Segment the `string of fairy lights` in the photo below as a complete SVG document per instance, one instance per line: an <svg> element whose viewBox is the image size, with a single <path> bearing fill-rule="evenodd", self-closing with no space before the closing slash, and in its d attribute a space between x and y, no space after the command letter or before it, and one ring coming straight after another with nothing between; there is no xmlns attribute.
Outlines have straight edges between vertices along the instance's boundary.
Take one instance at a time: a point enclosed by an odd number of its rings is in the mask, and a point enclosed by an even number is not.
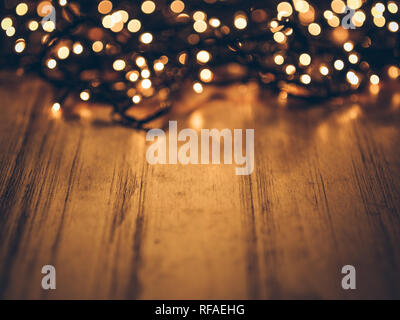
<svg viewBox="0 0 400 320"><path fill-rule="evenodd" d="M295 0L291 1L190 0L132 1L119 0L74 1L70 0L48 1L20 1L6 0L0 20L9 50L2 55L2 66L16 66L19 72L35 72L55 85L57 98L52 107L53 112L60 112L67 97L75 94L83 101L100 102L112 105L114 113L124 123L138 127L170 110L174 98L189 82L194 92L201 94L206 85L224 85L234 82L255 81L277 93L281 99L293 96L314 101L353 93L368 86L374 91L378 91L384 79L394 80L400 78L399 51L399 4L395 1L348 0L318 1ZM135 119L130 110L141 103L156 106L153 113L144 119Z"/></svg>

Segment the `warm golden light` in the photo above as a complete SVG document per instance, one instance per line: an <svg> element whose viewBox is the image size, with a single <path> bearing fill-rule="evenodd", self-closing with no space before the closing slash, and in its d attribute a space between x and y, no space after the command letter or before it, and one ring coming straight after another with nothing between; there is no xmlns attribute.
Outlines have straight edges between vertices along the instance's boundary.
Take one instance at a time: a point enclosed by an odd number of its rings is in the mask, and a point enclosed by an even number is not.
<svg viewBox="0 0 400 320"><path fill-rule="evenodd" d="M158 71L162 71L164 68L164 64L161 62L156 62L154 65L154 70Z"/></svg>
<svg viewBox="0 0 400 320"><path fill-rule="evenodd" d="M21 3L17 5L16 10L17 15L21 16L25 15L28 11L28 9L29 9L27 4L25 3Z"/></svg>
<svg viewBox="0 0 400 320"><path fill-rule="evenodd" d="M359 60L358 56L356 54L353 54L349 55L349 62L353 64L356 64Z"/></svg>
<svg viewBox="0 0 400 320"><path fill-rule="evenodd" d="M325 19L329 20L333 18L334 15L332 11L328 10L325 10L323 16L324 14Z"/></svg>
<svg viewBox="0 0 400 320"><path fill-rule="evenodd" d="M142 79L141 86L143 89L149 89L152 85L152 84L151 80L147 79L144 79L143 81Z"/></svg>
<svg viewBox="0 0 400 320"><path fill-rule="evenodd" d="M141 10L146 14L150 14L154 12L156 8L156 6L154 2L152 1L145 1L142 3Z"/></svg>
<svg viewBox="0 0 400 320"><path fill-rule="evenodd" d="M337 27L340 25L340 21L338 17L337 16L333 16L329 21L328 19L328 24L332 27L336 28Z"/></svg>
<svg viewBox="0 0 400 320"><path fill-rule="evenodd" d="M221 24L220 20L216 18L211 18L209 21L210 25L215 28L219 27Z"/></svg>
<svg viewBox="0 0 400 320"><path fill-rule="evenodd" d="M375 8L378 12L382 14L385 10L385 8L384 4L381 3L377 3L375 6Z"/></svg>
<svg viewBox="0 0 400 320"><path fill-rule="evenodd" d="M196 11L193 15L193 19L196 21L203 20L203 22L206 18L206 14L204 12L200 11Z"/></svg>
<svg viewBox="0 0 400 320"><path fill-rule="evenodd" d="M140 36L140 41L145 44L150 44L152 42L153 38L152 34L150 33L145 33Z"/></svg>
<svg viewBox="0 0 400 320"><path fill-rule="evenodd" d="M211 82L213 77L213 72L212 74L211 70L207 69L203 69L202 71L201 69L200 75L200 79L204 82Z"/></svg>
<svg viewBox="0 0 400 320"><path fill-rule="evenodd" d="M396 3L394 2L389 2L388 5L388 11L393 14L397 13L398 11L398 7Z"/></svg>
<svg viewBox="0 0 400 320"><path fill-rule="evenodd" d="M138 95L134 95L132 98L133 103L137 104L141 101L141 97Z"/></svg>
<svg viewBox="0 0 400 320"><path fill-rule="evenodd" d="M374 74L375 75L371 75L370 80L371 84L375 85L379 84L380 80L378 76Z"/></svg>
<svg viewBox="0 0 400 320"><path fill-rule="evenodd" d="M58 57L62 60L63 60L67 59L70 54L70 49L67 47L65 46L63 46L59 48L57 52Z"/></svg>
<svg viewBox="0 0 400 320"><path fill-rule="evenodd" d="M185 6L184 2L179 0L174 0L170 5L170 9L175 13L180 13L184 10Z"/></svg>
<svg viewBox="0 0 400 320"><path fill-rule="evenodd" d="M307 84L311 83L311 77L307 74L303 74L300 78L301 82L305 84Z"/></svg>
<svg viewBox="0 0 400 320"><path fill-rule="evenodd" d="M395 66L390 66L388 69L388 74L390 78L395 79L399 77L400 75L400 69Z"/></svg>
<svg viewBox="0 0 400 320"><path fill-rule="evenodd" d="M28 27L30 31L36 31L38 29L39 25L40 24L36 21L32 20L31 22L30 20Z"/></svg>
<svg viewBox="0 0 400 320"><path fill-rule="evenodd" d="M373 21L376 26L379 27L383 27L385 25L386 21L386 19L382 16L376 16L378 17L374 17Z"/></svg>
<svg viewBox="0 0 400 320"><path fill-rule="evenodd" d="M340 0L333 0L331 3L331 7L334 12L337 13L344 13L346 6L344 2Z"/></svg>
<svg viewBox="0 0 400 320"><path fill-rule="evenodd" d="M140 67L142 67L146 65L146 60L142 57L137 57L136 62L136 64Z"/></svg>
<svg viewBox="0 0 400 320"><path fill-rule="evenodd" d="M236 28L241 30L246 28L247 26L247 19L245 15L238 15L235 17L234 24Z"/></svg>
<svg viewBox="0 0 400 320"><path fill-rule="evenodd" d="M347 6L350 8L355 10L361 7L362 3L362 1L360 0L347 0Z"/></svg>
<svg viewBox="0 0 400 320"><path fill-rule="evenodd" d="M6 30L13 25L12 19L8 17L6 18L4 18L1 23L1 26L3 30Z"/></svg>
<svg viewBox="0 0 400 320"><path fill-rule="evenodd" d="M342 70L344 67L344 62L341 60L337 60L334 62L334 66L336 70Z"/></svg>
<svg viewBox="0 0 400 320"><path fill-rule="evenodd" d="M114 24L113 20L111 15L109 15L105 16L102 20L102 23L103 27L108 29L112 27Z"/></svg>
<svg viewBox="0 0 400 320"><path fill-rule="evenodd" d="M203 91L203 87L201 83L197 82L193 84L193 90L197 93L202 93Z"/></svg>
<svg viewBox="0 0 400 320"><path fill-rule="evenodd" d="M61 107L62 106L58 103L54 103L52 107L52 112L54 113L58 113L60 111Z"/></svg>
<svg viewBox="0 0 400 320"><path fill-rule="evenodd" d="M87 91L82 91L80 94L80 96L81 100L86 101L88 101L90 98L90 93Z"/></svg>
<svg viewBox="0 0 400 320"><path fill-rule="evenodd" d="M278 43L283 43L286 39L286 37L283 33L279 31L279 32L274 33L274 37L273 35L274 40Z"/></svg>
<svg viewBox="0 0 400 320"><path fill-rule="evenodd" d="M299 60L300 64L304 66L308 66L311 62L311 56L309 54L305 53L304 53L300 55Z"/></svg>
<svg viewBox="0 0 400 320"><path fill-rule="evenodd" d="M220 65L225 62L221 45L229 52L226 69L233 79L249 79L256 73L262 83L276 85L282 96L318 93L318 85L334 86L335 90L326 90L327 97L334 91L354 90L361 84L366 84L375 90L381 86L380 77L396 79L400 76L400 70L397 60L391 66L374 63L371 58L381 59L385 64L386 53L396 45L399 29L397 1L332 0L325 6L318 7L316 2L301 0L278 0L270 11L256 7L232 6L230 16L221 15L221 21L208 5L219 0L204 0L207 5L193 5L184 0L170 0L165 3L152 0L143 0L136 2L140 9L129 8L129 1L98 0L93 3L95 16L85 17L84 6L80 7L76 1L58 0L40 1L17 0L10 9L10 15L1 18L1 27L8 37L16 37L8 40L14 53L38 54L40 47L44 48L40 67L60 81L69 81L62 75L65 70L75 71L78 83L88 82L76 93L83 102L95 97L100 99L104 81L124 97L137 103L156 94L162 101L173 90L169 86L171 78L179 82L185 76L199 76L191 85L195 93L202 93L206 83L223 80L225 75ZM69 17L68 11L91 21L75 29L64 29L75 17ZM351 22L357 27L355 31L348 30L344 21L351 8ZM378 47L382 46L382 56L367 55ZM57 6L57 26L52 16L49 10ZM92 56L98 61L98 68L87 62ZM31 33L42 28L47 32L56 31L53 37L43 32ZM167 42L179 38L175 45ZM160 98L160 90L164 90L164 96ZM106 63L109 69L102 70ZM312 83L308 90L304 86ZM21 62L20 71L25 69ZM307 44L300 44L306 38ZM165 28L160 25L167 21ZM30 62L29 58L20 60ZM153 21L157 25L152 28ZM179 63L187 67L179 67ZM33 17L36 12L39 16Z"/></svg>
<svg viewBox="0 0 400 320"><path fill-rule="evenodd" d="M321 65L319 69L320 73L325 76L329 74L329 70L325 65Z"/></svg>
<svg viewBox="0 0 400 320"><path fill-rule="evenodd" d="M399 26L397 22L393 22L393 21L388 24L388 29L392 32L397 32L399 30Z"/></svg>
<svg viewBox="0 0 400 320"><path fill-rule="evenodd" d="M8 28L7 27L6 34L9 38L10 37L14 36L16 32L15 28L12 26Z"/></svg>
<svg viewBox="0 0 400 320"><path fill-rule="evenodd" d="M98 9L99 13L103 14L107 14L111 12L113 7L113 5L111 1L101 1L98 6Z"/></svg>
<svg viewBox="0 0 400 320"><path fill-rule="evenodd" d="M117 13L122 17L122 22L124 23L128 22L129 18L129 15L127 11L123 10L119 10Z"/></svg>
<svg viewBox="0 0 400 320"><path fill-rule="evenodd" d="M43 30L47 32L51 32L55 30L56 27L54 22L52 21L46 21L42 26Z"/></svg>
<svg viewBox="0 0 400 320"><path fill-rule="evenodd" d="M199 21L195 21L195 23L193 25L194 30L199 33L203 33L204 32L207 30L207 24L206 22L202 20L197 20Z"/></svg>
<svg viewBox="0 0 400 320"><path fill-rule="evenodd" d="M359 83L359 79L357 75L352 71L348 71L350 72L347 72L346 77L349 83L353 85L357 85Z"/></svg>
<svg viewBox="0 0 400 320"><path fill-rule="evenodd" d="M102 42L101 41L97 41L93 43L92 48L94 52L98 52L102 51L104 46Z"/></svg>
<svg viewBox="0 0 400 320"><path fill-rule="evenodd" d="M83 51L83 46L78 42L79 43L75 43L73 47L73 52L78 55L82 53Z"/></svg>
<svg viewBox="0 0 400 320"><path fill-rule="evenodd" d="M141 74L142 78L149 78L151 74L149 70L147 69L143 69L145 70L142 70Z"/></svg>
<svg viewBox="0 0 400 320"><path fill-rule="evenodd" d="M361 27L366 19L364 12L360 11L356 11L352 19L353 24L357 27Z"/></svg>
<svg viewBox="0 0 400 320"><path fill-rule="evenodd" d="M197 60L202 63L206 63L210 60L211 56L210 56L209 52L205 51L206 50L202 50L198 52L196 56Z"/></svg>
<svg viewBox="0 0 400 320"><path fill-rule="evenodd" d="M18 53L20 53L24 51L25 49L26 43L25 45L25 40L23 39L18 39L15 44L15 51Z"/></svg>
<svg viewBox="0 0 400 320"><path fill-rule="evenodd" d="M278 65L282 65L284 62L284 57L281 55L276 55L274 58L274 62Z"/></svg>
<svg viewBox="0 0 400 320"><path fill-rule="evenodd" d="M277 9L278 13L278 17L279 19L283 17L288 17L292 14L293 10L291 4L288 2L282 2L278 4Z"/></svg>
<svg viewBox="0 0 400 320"><path fill-rule="evenodd" d="M53 69L56 68L57 64L57 61L54 59L49 59L47 62L47 66L49 69Z"/></svg>
<svg viewBox="0 0 400 320"><path fill-rule="evenodd" d="M113 66L114 70L119 71L124 70L126 66L126 65L125 61L121 59L118 59L114 61Z"/></svg>
<svg viewBox="0 0 400 320"><path fill-rule="evenodd" d="M295 0L293 1L295 9L295 10L301 13L305 13L309 11L310 7L307 1L301 0Z"/></svg>
<svg viewBox="0 0 400 320"><path fill-rule="evenodd" d="M347 42L345 43L344 43L343 47L345 51L350 52L352 49L353 51L354 46L352 42Z"/></svg>
<svg viewBox="0 0 400 320"><path fill-rule="evenodd" d="M320 34L321 32L321 26L320 28L319 24L315 23L311 23L308 27L308 30L311 35L316 36Z"/></svg>
<svg viewBox="0 0 400 320"><path fill-rule="evenodd" d="M287 65L285 70L288 75L292 75L293 74L296 72L296 69L294 65Z"/></svg>
<svg viewBox="0 0 400 320"><path fill-rule="evenodd" d="M180 62L183 66L186 62L187 60L187 54L185 53L181 53L178 58L179 64Z"/></svg>
<svg viewBox="0 0 400 320"><path fill-rule="evenodd" d="M127 27L129 31L133 33L138 32L141 28L141 23L140 21L136 19L133 19L129 22Z"/></svg>
<svg viewBox="0 0 400 320"><path fill-rule="evenodd" d="M131 71L127 74L127 78L130 80L128 81L135 82L139 79L139 72L137 71Z"/></svg>

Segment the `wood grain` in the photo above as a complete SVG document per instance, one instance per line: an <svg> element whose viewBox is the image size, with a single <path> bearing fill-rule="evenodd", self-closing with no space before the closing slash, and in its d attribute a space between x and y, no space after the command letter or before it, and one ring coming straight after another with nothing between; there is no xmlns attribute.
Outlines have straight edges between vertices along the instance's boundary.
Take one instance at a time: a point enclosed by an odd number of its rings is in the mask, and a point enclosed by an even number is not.
<svg viewBox="0 0 400 320"><path fill-rule="evenodd" d="M383 91L377 97L367 94L306 109L295 108L258 91L253 85L240 85L195 96L189 94L180 102L171 118L179 121L179 128L255 128L256 167L252 176L235 176L234 165L149 165L145 159L146 148L145 133L105 123L97 118L109 119L102 108L81 111L81 119L65 119L51 115L52 93L48 86L35 79L17 78L2 73L0 92L0 298L11 299L312 299L400 298L400 175L399 126L400 98L396 87ZM55 265L57 272L57 289L52 291L41 290L41 267L47 264ZM355 265L357 272L357 289L346 291L341 288L341 267L347 264Z"/></svg>

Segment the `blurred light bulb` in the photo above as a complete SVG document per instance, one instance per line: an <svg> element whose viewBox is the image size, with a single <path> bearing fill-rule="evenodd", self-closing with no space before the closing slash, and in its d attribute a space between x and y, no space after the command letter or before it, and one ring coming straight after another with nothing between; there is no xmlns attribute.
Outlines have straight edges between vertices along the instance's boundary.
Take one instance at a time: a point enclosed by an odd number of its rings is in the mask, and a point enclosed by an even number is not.
<svg viewBox="0 0 400 320"><path fill-rule="evenodd" d="M286 69L285 70L288 75L291 75L295 73L296 71L296 70L295 66L290 64L291 65L286 66Z"/></svg>
<svg viewBox="0 0 400 320"><path fill-rule="evenodd" d="M185 6L184 2L179 0L175 0L170 4L170 8L172 12L177 13L177 14L182 12L184 10Z"/></svg>
<svg viewBox="0 0 400 320"><path fill-rule="evenodd" d="M344 67L344 62L341 60L337 60L334 62L334 66L336 70L342 70Z"/></svg>
<svg viewBox="0 0 400 320"><path fill-rule="evenodd" d="M141 67L145 66L146 62L146 60L142 57L138 57L136 60L136 62L137 66Z"/></svg>
<svg viewBox="0 0 400 320"><path fill-rule="evenodd" d="M140 36L140 40L142 43L147 44L151 43L153 39L153 37L151 33L145 33Z"/></svg>
<svg viewBox="0 0 400 320"><path fill-rule="evenodd" d="M371 84L375 85L379 84L380 80L378 76L374 74L375 75L371 75L370 80Z"/></svg>
<svg viewBox="0 0 400 320"><path fill-rule="evenodd" d="M119 71L123 70L124 68L125 70L126 65L125 61L121 59L118 59L114 61L113 66L114 70Z"/></svg>
<svg viewBox="0 0 400 320"><path fill-rule="evenodd" d="M235 17L234 24L237 29L241 30L246 28L247 26L247 19L245 15L239 15Z"/></svg>
<svg viewBox="0 0 400 320"><path fill-rule="evenodd" d="M87 91L82 91L80 94L80 96L81 100L86 101L88 101L90 98L90 93Z"/></svg>
<svg viewBox="0 0 400 320"><path fill-rule="evenodd" d="M319 70L321 74L325 76L329 74L329 70L325 65L321 65L323 66L320 66Z"/></svg>
<svg viewBox="0 0 400 320"><path fill-rule="evenodd" d="M161 62L156 62L154 65L154 69L157 71L162 71L164 68L164 64Z"/></svg>
<svg viewBox="0 0 400 320"><path fill-rule="evenodd" d="M137 104L141 101L141 97L138 95L134 95L132 98L133 103Z"/></svg>
<svg viewBox="0 0 400 320"><path fill-rule="evenodd" d="M353 51L354 46L353 43L349 42L345 42L347 43L344 43L343 47L345 51L350 52L352 49Z"/></svg>
<svg viewBox="0 0 400 320"><path fill-rule="evenodd" d="M349 83L353 85L357 85L359 83L359 79L357 75L352 71L348 71L350 72L347 72L346 76Z"/></svg>
<svg viewBox="0 0 400 320"><path fill-rule="evenodd" d="M59 112L61 108L61 107L60 103L57 102L53 104L52 107L52 111L55 113Z"/></svg>
<svg viewBox="0 0 400 320"><path fill-rule="evenodd" d="M193 90L197 93L202 93L203 91L203 87L201 83L197 82L193 84Z"/></svg>
<svg viewBox="0 0 400 320"><path fill-rule="evenodd" d="M21 16L25 15L28 11L28 9L29 9L27 4L25 3L19 3L16 7L16 11L17 15Z"/></svg>
<svg viewBox="0 0 400 320"><path fill-rule="evenodd" d="M274 58L274 62L278 65L282 65L284 62L284 58L283 56L278 54L278 56L277 54Z"/></svg>
<svg viewBox="0 0 400 320"><path fill-rule="evenodd" d="M144 1L141 6L141 10L146 14L150 14L154 12L156 8L156 6L154 2L152 1Z"/></svg>
<svg viewBox="0 0 400 320"><path fill-rule="evenodd" d="M49 69L53 69L56 68L57 64L57 61L54 59L49 59L47 62L47 66Z"/></svg>
<svg viewBox="0 0 400 320"><path fill-rule="evenodd" d="M148 79L144 79L143 81L142 79L141 85L143 89L148 89L152 86L152 82Z"/></svg>
<svg viewBox="0 0 400 320"><path fill-rule="evenodd" d="M25 45L25 40L23 39L18 39L16 42L15 47L15 51L18 53L20 53L24 51L25 49L26 43Z"/></svg>
<svg viewBox="0 0 400 320"><path fill-rule="evenodd" d="M198 52L196 56L197 60L202 63L207 63L210 59L211 57L208 51L202 50Z"/></svg>
<svg viewBox="0 0 400 320"><path fill-rule="evenodd" d="M39 25L40 24L36 21L32 20L31 22L30 20L28 27L30 31L36 31L38 29Z"/></svg>
<svg viewBox="0 0 400 320"><path fill-rule="evenodd" d="M213 72L212 74L211 70L207 69L203 69L202 71L201 69L200 75L200 79L204 82L211 82L213 77Z"/></svg>
<svg viewBox="0 0 400 320"><path fill-rule="evenodd" d="M302 83L307 84L311 83L311 77L307 74L303 74L300 79Z"/></svg>
<svg viewBox="0 0 400 320"><path fill-rule="evenodd" d="M63 46L59 48L57 52L58 57L62 60L63 60L67 59L70 53L70 51L68 47L64 46Z"/></svg>
<svg viewBox="0 0 400 320"><path fill-rule="evenodd" d="M129 22L127 27L129 31L133 33L138 32L141 28L141 23L140 21L136 19L133 19Z"/></svg>
<svg viewBox="0 0 400 320"><path fill-rule="evenodd" d="M311 62L311 56L309 54L305 53L304 53L300 55L299 60L300 64L304 66L308 66Z"/></svg>
<svg viewBox="0 0 400 320"><path fill-rule="evenodd" d="M83 51L83 46L79 43L75 43L73 47L73 52L78 55L82 53Z"/></svg>

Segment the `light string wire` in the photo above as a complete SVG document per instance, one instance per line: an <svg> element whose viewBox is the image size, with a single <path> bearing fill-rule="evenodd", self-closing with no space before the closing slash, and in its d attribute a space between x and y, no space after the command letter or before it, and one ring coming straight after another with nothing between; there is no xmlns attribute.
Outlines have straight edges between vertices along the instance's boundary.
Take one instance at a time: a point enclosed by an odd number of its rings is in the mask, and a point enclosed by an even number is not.
<svg viewBox="0 0 400 320"><path fill-rule="evenodd" d="M1 9L1 26L4 32L1 66L18 68L19 72L34 72L53 84L58 96L53 106L54 112L61 110L67 97L74 94L84 101L98 102L112 105L115 119L126 125L140 127L166 113L172 108L174 99L190 81L194 91L201 94L207 84L224 86L233 83L255 81L262 87L270 89L285 99L289 96L304 99L310 103L355 93L369 86L379 86L382 79L398 79L400 75L399 62L399 8L395 1L366 1L360 0L306 1L302 0L286 1L194 0L130 1L123 0L73 1L69 0L49 1L22 1L6 0ZM156 105L149 116L139 119L132 115L132 109L140 104Z"/></svg>

